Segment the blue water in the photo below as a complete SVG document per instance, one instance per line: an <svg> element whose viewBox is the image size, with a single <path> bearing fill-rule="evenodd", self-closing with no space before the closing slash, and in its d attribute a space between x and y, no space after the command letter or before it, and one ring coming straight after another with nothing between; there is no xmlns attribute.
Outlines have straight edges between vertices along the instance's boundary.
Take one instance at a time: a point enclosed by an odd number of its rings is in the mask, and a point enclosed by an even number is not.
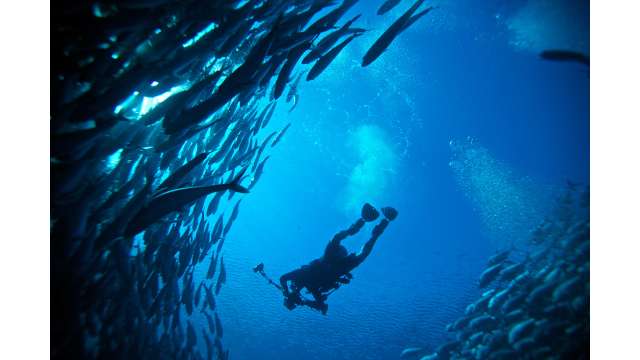
<svg viewBox="0 0 640 360"><path fill-rule="evenodd" d="M406 346L435 347L447 338L444 326L459 315L470 300L478 295L476 283L490 253L523 236L524 228L537 220L555 190L569 180L589 184L589 71L578 64L541 61L536 54L544 48L570 48L588 53L588 9L571 1L540 1L439 2L439 7L401 35L381 57L366 69L359 66L363 54L376 37L409 6L405 0L386 16L374 16L380 1L361 1L344 18L363 12L362 25L371 31L353 41L315 82L299 84L299 105L289 114L288 105L281 101L270 126L277 130L292 121L292 127L272 152L261 180L242 203L238 218L226 240L223 252L229 278L218 299L225 332L223 341L234 359L395 359ZM268 274L275 278L318 257L334 233L349 226L359 215L359 208L366 200L376 206L393 205L401 214L385 231L368 259L353 272L354 280L330 296L327 317L307 308L285 309L281 294L250 270L262 261ZM461 165L464 171L457 173L451 142L464 143L476 156ZM371 232L371 224L358 235L343 242L352 251L357 251Z"/></svg>

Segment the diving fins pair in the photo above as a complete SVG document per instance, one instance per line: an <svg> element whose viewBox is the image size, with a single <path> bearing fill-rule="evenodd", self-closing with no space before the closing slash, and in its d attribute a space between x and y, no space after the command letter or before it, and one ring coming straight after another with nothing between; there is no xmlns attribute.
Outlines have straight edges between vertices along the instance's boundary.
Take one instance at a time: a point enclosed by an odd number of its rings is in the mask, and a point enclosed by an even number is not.
<svg viewBox="0 0 640 360"><path fill-rule="evenodd" d="M370 203L365 203L361 211L361 216L366 222L370 222L375 220L379 217L379 213ZM394 220L398 214L397 210L391 207L381 207L381 211L385 217L390 221Z"/></svg>

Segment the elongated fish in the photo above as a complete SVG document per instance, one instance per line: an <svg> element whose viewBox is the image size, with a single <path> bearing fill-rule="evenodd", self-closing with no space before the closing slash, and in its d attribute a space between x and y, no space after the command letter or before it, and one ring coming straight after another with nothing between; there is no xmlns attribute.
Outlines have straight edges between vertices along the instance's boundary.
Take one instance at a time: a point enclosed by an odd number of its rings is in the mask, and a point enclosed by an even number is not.
<svg viewBox="0 0 640 360"><path fill-rule="evenodd" d="M306 64L310 63L316 59L320 58L325 52L328 49L332 46L343 36L348 34L349 28L361 15L361 13L347 22L340 28L329 34L319 41L315 46L309 53L302 61L302 64Z"/></svg>
<svg viewBox="0 0 640 360"><path fill-rule="evenodd" d="M213 278L217 265L217 257L214 253L211 257L210 264L206 275L206 279L208 280Z"/></svg>
<svg viewBox="0 0 640 360"><path fill-rule="evenodd" d="M211 201L207 207L207 216L214 214L217 210L219 203L223 193L219 191Z"/></svg>
<svg viewBox="0 0 640 360"><path fill-rule="evenodd" d="M432 6L413 16L413 14L424 1L425 0L417 0L415 4L410 8L399 18L378 38L367 52L363 58L362 66L366 67L378 58L388 47L395 38L417 20L434 8Z"/></svg>
<svg viewBox="0 0 640 360"><path fill-rule="evenodd" d="M260 147L256 156L253 164L251 170L253 172L255 172L257 167L258 167L260 158L261 158L262 153L271 139L271 138L277 134L277 131L273 131L272 133L267 136L267 137L260 146Z"/></svg>
<svg viewBox="0 0 640 360"><path fill-rule="evenodd" d="M300 45L288 52L287 60L284 64L279 74L275 84L274 89L273 98L278 99L283 93L285 89L287 83L289 83L290 75L292 71L299 59L306 50L312 45L310 41Z"/></svg>
<svg viewBox="0 0 640 360"><path fill-rule="evenodd" d="M206 317L208 326L211 333L214 334L216 333L214 320L213 319L209 313L205 311L204 313Z"/></svg>
<svg viewBox="0 0 640 360"><path fill-rule="evenodd" d="M541 51L540 56L542 59L556 61L563 61L576 62L588 66L590 65L590 61L589 57L581 53L573 51L565 50L546 50L542 52Z"/></svg>
<svg viewBox="0 0 640 360"><path fill-rule="evenodd" d="M208 156L212 152L208 151L202 153L198 155L193 159L177 169L159 185L158 190L156 190L156 193L160 193L164 191L172 188L176 186L180 185L180 183L190 171L203 162Z"/></svg>
<svg viewBox="0 0 640 360"><path fill-rule="evenodd" d="M382 15L391 10L398 4L400 3L400 0L386 0L380 7L377 12L378 15Z"/></svg>
<svg viewBox="0 0 640 360"><path fill-rule="evenodd" d="M199 304L201 295L201 290L203 286L203 282L201 282L198 287L195 293L194 303L196 308Z"/></svg>
<svg viewBox="0 0 640 360"><path fill-rule="evenodd" d="M300 80L304 74L304 72L300 71L293 82L289 84L289 90L286 97L286 102L288 103L292 101L293 101L292 107L288 110L289 114L297 105L298 101L298 97L297 88Z"/></svg>
<svg viewBox="0 0 640 360"><path fill-rule="evenodd" d="M240 182L246 169L239 173L231 183L206 186L196 186L180 188L167 191L154 196L133 218L126 227L124 235L128 237L137 234L169 213L180 210L185 206L197 200L201 197L216 192L229 190L234 192L249 193L248 189L240 185Z"/></svg>
<svg viewBox="0 0 640 360"><path fill-rule="evenodd" d="M196 337L195 332L191 323L188 319L187 321L187 348L190 349L196 344Z"/></svg>
<svg viewBox="0 0 640 360"><path fill-rule="evenodd" d="M239 207L241 200L239 200L235 205L230 216L230 217L224 227L224 229L222 235L223 237L227 235L228 231L230 230L233 223L237 217L239 213Z"/></svg>
<svg viewBox="0 0 640 360"><path fill-rule="evenodd" d="M213 314L214 315L216 327L216 337L218 338L222 338L223 336L223 329L222 324L218 315L217 312Z"/></svg>
<svg viewBox="0 0 640 360"><path fill-rule="evenodd" d="M497 264L492 266L487 269L482 273L478 282L480 288L483 288L489 285L498 275L502 269L504 263L499 263Z"/></svg>
<svg viewBox="0 0 640 360"><path fill-rule="evenodd" d="M327 68L330 64L337 56L344 47L356 37L360 34L352 34L352 35L329 51L325 55L321 56L311 69L307 75L306 80L309 81L314 79L321 74L323 70Z"/></svg>
<svg viewBox="0 0 640 360"><path fill-rule="evenodd" d="M338 7L325 15L309 26L305 32L313 33L317 33L323 30L334 26L337 21L358 1L356 0L344 0L342 4Z"/></svg>
<svg viewBox="0 0 640 360"><path fill-rule="evenodd" d="M224 257L221 257L220 264L220 270L216 284L215 293L216 297L218 295L220 291L223 284L226 283L226 270L224 264Z"/></svg>
<svg viewBox="0 0 640 360"><path fill-rule="evenodd" d="M249 190L250 189L257 183L263 172L263 170L267 160L271 157L270 156L266 156L259 164L254 174L254 178L252 182L249 186Z"/></svg>
<svg viewBox="0 0 640 360"><path fill-rule="evenodd" d="M274 140L272 144L271 143L271 147L274 147L282 138L291 125L291 123L288 123L280 132Z"/></svg>
<svg viewBox="0 0 640 360"><path fill-rule="evenodd" d="M209 307L210 311L214 311L216 307L215 298L213 295L212 289L213 285L209 286L211 287L206 287L206 285L205 284L206 296L206 302Z"/></svg>

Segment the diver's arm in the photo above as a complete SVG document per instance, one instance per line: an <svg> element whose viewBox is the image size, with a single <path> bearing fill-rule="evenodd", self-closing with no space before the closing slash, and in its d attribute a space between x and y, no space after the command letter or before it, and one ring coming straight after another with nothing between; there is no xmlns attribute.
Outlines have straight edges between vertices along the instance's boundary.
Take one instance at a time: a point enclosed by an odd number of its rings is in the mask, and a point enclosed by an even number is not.
<svg viewBox="0 0 640 360"><path fill-rule="evenodd" d="M287 295L290 291L288 284L288 281L292 281L294 278L296 270L295 270L281 276L280 279L280 284L282 288L283 292L285 292Z"/></svg>

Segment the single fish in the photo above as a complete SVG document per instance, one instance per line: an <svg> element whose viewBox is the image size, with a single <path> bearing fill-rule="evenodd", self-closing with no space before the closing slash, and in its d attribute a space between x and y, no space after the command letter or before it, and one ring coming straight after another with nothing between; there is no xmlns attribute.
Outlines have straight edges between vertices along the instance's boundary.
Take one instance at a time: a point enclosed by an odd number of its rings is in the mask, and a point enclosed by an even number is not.
<svg viewBox="0 0 640 360"><path fill-rule="evenodd" d="M185 164L177 169L168 177L161 183L156 191L157 194L173 188L176 186L179 186L183 179L196 167L206 160L206 159L211 152L207 151L202 153L198 155L190 161Z"/></svg>
<svg viewBox="0 0 640 360"><path fill-rule="evenodd" d="M399 4L401 0L386 0L380 7L377 12L378 15L382 15L391 10L398 4Z"/></svg>
<svg viewBox="0 0 640 360"><path fill-rule="evenodd" d="M347 44L351 42L355 37L359 36L359 34L353 34L341 43L337 45L324 55L319 58L318 60L310 70L306 78L307 81L313 80L323 72L337 56Z"/></svg>
<svg viewBox="0 0 640 360"><path fill-rule="evenodd" d="M566 50L546 50L541 52L539 56L543 59L547 60L556 61L561 61L576 62L588 66L590 65L590 61L589 56L578 52Z"/></svg>
<svg viewBox="0 0 640 360"><path fill-rule="evenodd" d="M222 257L220 261L220 267L221 267L219 275L217 281L216 286L215 293L216 297L219 293L223 284L226 282L226 270L224 264L224 258Z"/></svg>
<svg viewBox="0 0 640 360"><path fill-rule="evenodd" d="M222 324L218 315L217 313L218 312L214 313L216 329L216 337L218 338L222 338L223 336L223 329Z"/></svg>
<svg viewBox="0 0 640 360"><path fill-rule="evenodd" d="M197 200L201 197L215 192L219 192L229 190L234 192L249 193L248 189L239 184L243 177L246 168L235 177L231 183L206 186L196 186L180 188L167 191L156 195L134 216L125 229L124 234L127 237L135 235L144 230L149 226L156 222L169 213L181 210L185 206Z"/></svg>
<svg viewBox="0 0 640 360"><path fill-rule="evenodd" d="M235 205L230 216L225 225L223 231L222 236L226 236L227 234L230 230L233 223L237 217L239 213L239 207L241 200L239 200Z"/></svg>
<svg viewBox="0 0 640 360"><path fill-rule="evenodd" d="M415 15L412 15L425 0L417 0L415 4L410 8L399 18L376 40L363 57L362 66L366 67L378 58L388 47L398 35L421 17L431 11L434 7L430 7Z"/></svg>
<svg viewBox="0 0 640 360"><path fill-rule="evenodd" d="M271 143L271 147L274 147L282 138L291 125L291 123L288 123L281 131L274 140L272 144Z"/></svg>

